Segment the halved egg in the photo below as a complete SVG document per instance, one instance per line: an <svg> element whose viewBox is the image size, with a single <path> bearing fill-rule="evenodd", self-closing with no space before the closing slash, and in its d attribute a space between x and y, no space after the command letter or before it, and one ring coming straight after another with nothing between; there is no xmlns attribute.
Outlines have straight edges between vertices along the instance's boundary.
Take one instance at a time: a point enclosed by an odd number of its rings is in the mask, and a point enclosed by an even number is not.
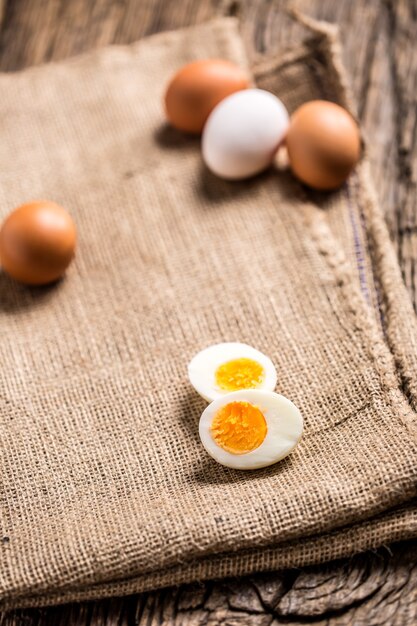
<svg viewBox="0 0 417 626"><path fill-rule="evenodd" d="M228 393L244 389L262 389L271 391L275 389L277 378L276 370L271 360L261 352L246 344L234 342L213 345L199 352L190 362L188 368L189 380L196 391L209 402L221 397Z"/></svg>
<svg viewBox="0 0 417 626"><path fill-rule="evenodd" d="M301 437L303 429L303 419L299 410L292 402L283 396L270 391L247 389L230 393L213 401L203 412L200 420L199 431L201 441L208 454L221 464L234 469L251 470L269 466L279 461L292 452Z"/></svg>

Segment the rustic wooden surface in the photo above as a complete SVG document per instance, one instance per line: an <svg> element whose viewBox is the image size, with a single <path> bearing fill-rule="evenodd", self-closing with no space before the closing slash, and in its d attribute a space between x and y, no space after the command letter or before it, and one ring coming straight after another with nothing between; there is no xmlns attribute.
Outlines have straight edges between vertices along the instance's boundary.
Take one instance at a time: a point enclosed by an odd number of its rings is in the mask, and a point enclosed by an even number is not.
<svg viewBox="0 0 417 626"><path fill-rule="evenodd" d="M417 173L417 0L197 0L0 0L0 17L4 8L0 37L0 71L10 71L51 60L56 60L111 43L128 43L155 32L200 22L220 14L239 14L244 38L251 56L284 48L300 33L283 11L291 4L309 15L339 24L344 48L344 60L350 75L361 121L368 137L374 176L410 295L417 309L417 212L416 195ZM0 617L1 626L67 625L94 626L104 625L179 626L191 625L264 626L283 624L379 625L384 624L403 626L417 623L417 544L408 542L326 565L195 586L191 585L155 593L54 608L10 612Z"/></svg>

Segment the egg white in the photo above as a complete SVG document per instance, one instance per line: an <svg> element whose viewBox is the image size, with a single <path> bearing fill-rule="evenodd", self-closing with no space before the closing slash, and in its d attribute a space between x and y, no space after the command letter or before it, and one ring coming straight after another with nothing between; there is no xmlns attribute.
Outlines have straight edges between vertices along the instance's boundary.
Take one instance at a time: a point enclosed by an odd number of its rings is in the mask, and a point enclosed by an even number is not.
<svg viewBox="0 0 417 626"><path fill-rule="evenodd" d="M277 382L277 375L276 370L271 360L261 352L246 344L235 342L227 342L213 345L199 352L191 361L188 366L188 373L190 382L194 388L206 401L210 402L218 398L222 397L231 392L217 388L215 377L215 373L219 366L229 361L241 358L251 359L261 365L264 371L264 378L261 384L255 389L259 390L262 389L272 391L274 390Z"/></svg>
<svg viewBox="0 0 417 626"><path fill-rule="evenodd" d="M299 410L292 402L282 395L269 391L251 389L232 392L212 402L203 412L199 424L199 433L201 441L208 454L219 463L230 468L244 470L251 470L266 467L279 461L291 453L299 441L303 431L303 419ZM245 454L232 454L216 444L212 436L210 430L213 419L220 408L230 403L239 401L250 403L258 408L264 415L267 426L267 432L264 440L259 447Z"/></svg>
<svg viewBox="0 0 417 626"><path fill-rule="evenodd" d="M267 91L253 88L239 91L228 96L215 107L208 118L203 130L202 141L202 154L204 162L213 173L222 178L229 180L238 180L252 176L260 172L270 165L279 146L282 142L289 126L289 115L283 103L273 94Z"/></svg>

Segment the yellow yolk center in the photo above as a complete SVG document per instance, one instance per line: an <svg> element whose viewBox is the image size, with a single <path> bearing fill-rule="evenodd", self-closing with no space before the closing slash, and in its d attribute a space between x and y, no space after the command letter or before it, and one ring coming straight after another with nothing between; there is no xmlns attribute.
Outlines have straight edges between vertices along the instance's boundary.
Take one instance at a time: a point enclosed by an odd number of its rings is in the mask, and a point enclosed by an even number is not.
<svg viewBox="0 0 417 626"><path fill-rule="evenodd" d="M259 447L264 440L267 432L267 426L265 418L262 412L255 406L247 402L237 401L228 404L220 408L215 415L211 424L211 435L218 446L233 454L245 454Z"/></svg>
<svg viewBox="0 0 417 626"><path fill-rule="evenodd" d="M247 358L239 358L227 362L219 366L215 373L215 381L218 388L229 392L243 389L256 388L260 386L264 379L264 370L262 366L254 360Z"/></svg>

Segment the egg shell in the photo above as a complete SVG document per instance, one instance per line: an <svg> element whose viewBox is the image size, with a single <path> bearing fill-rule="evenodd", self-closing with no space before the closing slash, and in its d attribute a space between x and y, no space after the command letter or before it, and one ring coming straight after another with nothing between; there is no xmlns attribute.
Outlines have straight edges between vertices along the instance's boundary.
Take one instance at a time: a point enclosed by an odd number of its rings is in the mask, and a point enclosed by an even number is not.
<svg viewBox="0 0 417 626"><path fill-rule="evenodd" d="M247 72L232 62L219 59L207 59L193 62L186 65L177 72L169 83L165 96L165 108L168 119L175 128L186 132L198 134L202 131L205 123L210 113L217 104L226 97L239 90L246 89L249 85L249 80Z"/></svg>
<svg viewBox="0 0 417 626"><path fill-rule="evenodd" d="M337 104L327 101L317 100L308 102L298 108L292 116L286 139L286 144L291 168L296 177L311 187L320 190L331 190L340 187L345 181L359 160L361 151L361 142L359 128L351 114Z"/></svg>
<svg viewBox="0 0 417 626"><path fill-rule="evenodd" d="M202 151L204 162L213 173L222 178L232 180L244 179L260 172L270 165L278 148L284 137L289 123L289 117L286 109L282 102L272 94L266 91L258 89L249 89L234 94L225 99L217 105L210 115L203 132L202 143Z"/></svg>
<svg viewBox="0 0 417 626"><path fill-rule="evenodd" d="M252 470L269 466L283 459L293 451L302 436L303 428L303 418L298 408L288 398L270 391L250 389L233 392L214 401L204 410L200 419L199 428L199 433L202 444L210 456L223 465L234 469L245 470ZM214 416L221 407L232 402L248 402L259 408L265 416L268 431L264 440L260 446L246 454L233 454L218 446L211 435L210 429Z"/></svg>
<svg viewBox="0 0 417 626"><path fill-rule="evenodd" d="M246 344L238 342L226 342L212 345L202 350L193 357L188 366L188 374L190 382L196 391L206 400L210 402L217 398L224 397L228 392L221 390L216 386L215 375L217 368L221 365L227 362L235 359L244 358L250 359L260 364L263 368L265 375L263 382L260 388L272 391L274 390L277 382L277 375L275 367L270 358L258 350Z"/></svg>
<svg viewBox="0 0 417 626"><path fill-rule="evenodd" d="M64 208L53 202L45 201L35 201L21 206L14 210L5 220L0 231L0 261L3 268L11 277L22 283L30 285L43 285L57 280L66 270L74 255L76 240L76 229L72 218Z"/></svg>

